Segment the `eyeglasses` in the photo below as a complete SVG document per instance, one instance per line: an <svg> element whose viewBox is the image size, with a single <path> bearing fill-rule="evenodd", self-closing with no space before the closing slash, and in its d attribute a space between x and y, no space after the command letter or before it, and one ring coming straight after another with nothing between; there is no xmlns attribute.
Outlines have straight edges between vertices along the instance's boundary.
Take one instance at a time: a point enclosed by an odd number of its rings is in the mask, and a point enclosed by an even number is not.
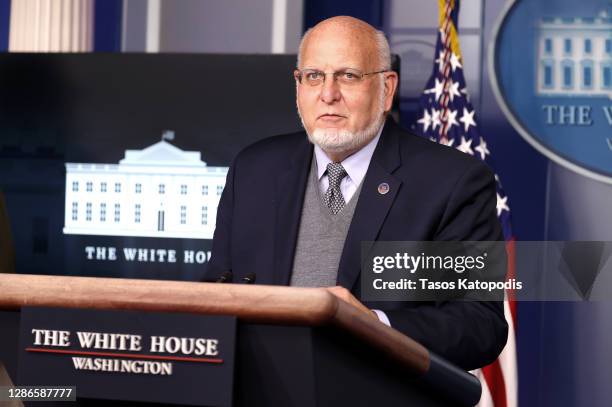
<svg viewBox="0 0 612 407"><path fill-rule="evenodd" d="M341 85L351 86L359 83L364 80L366 76L382 73L389 72L389 70L383 70L372 72L364 73L356 69L347 68L333 72L325 72L314 69L305 69L301 70L297 69L294 72L295 79L301 84L305 84L314 87L323 84L328 74L333 75L334 80L338 82Z"/></svg>

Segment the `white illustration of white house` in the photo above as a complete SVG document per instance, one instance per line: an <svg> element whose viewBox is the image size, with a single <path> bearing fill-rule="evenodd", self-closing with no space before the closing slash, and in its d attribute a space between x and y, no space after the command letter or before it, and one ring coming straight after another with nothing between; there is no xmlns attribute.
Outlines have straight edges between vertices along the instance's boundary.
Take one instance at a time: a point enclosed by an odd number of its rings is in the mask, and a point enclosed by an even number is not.
<svg viewBox="0 0 612 407"><path fill-rule="evenodd" d="M560 96L607 96L612 100L612 17L607 11L603 11L596 17L570 18L544 18L538 23L539 33L537 50L537 93L541 95Z"/></svg>
<svg viewBox="0 0 612 407"><path fill-rule="evenodd" d="M200 152L182 150L163 140L142 150L125 150L125 158L116 164L66 163L65 234L149 237L212 239L219 200L225 184L228 167L209 167L202 161Z"/></svg>

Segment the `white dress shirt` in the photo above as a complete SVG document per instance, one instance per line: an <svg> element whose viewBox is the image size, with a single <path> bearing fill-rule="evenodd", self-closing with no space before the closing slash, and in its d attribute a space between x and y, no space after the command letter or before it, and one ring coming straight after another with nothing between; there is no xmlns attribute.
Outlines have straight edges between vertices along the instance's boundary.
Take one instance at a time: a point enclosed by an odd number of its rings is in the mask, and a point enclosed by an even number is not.
<svg viewBox="0 0 612 407"><path fill-rule="evenodd" d="M350 201L362 182L365 176L375 149L377 145L384 126L383 125L374 139L373 139L365 146L341 162L341 163L348 175L341 180L340 189L346 203ZM327 165L332 162L325 152L316 144L314 150L317 166L317 174L319 182L319 187L321 192L321 196L325 195L329 185L329 180L326 173ZM388 317L383 311L378 310L374 310L380 321L391 327Z"/></svg>

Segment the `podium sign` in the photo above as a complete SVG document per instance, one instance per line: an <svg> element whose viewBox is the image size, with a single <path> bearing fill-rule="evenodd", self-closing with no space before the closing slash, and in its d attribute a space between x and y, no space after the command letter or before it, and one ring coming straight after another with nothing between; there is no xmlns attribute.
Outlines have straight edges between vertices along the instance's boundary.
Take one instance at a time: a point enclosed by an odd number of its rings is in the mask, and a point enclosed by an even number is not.
<svg viewBox="0 0 612 407"><path fill-rule="evenodd" d="M103 399L220 406L228 406L232 404L236 326L236 317L185 314L31 307L23 307L21 313L18 381L20 385L45 385L76 386L76 397Z"/></svg>

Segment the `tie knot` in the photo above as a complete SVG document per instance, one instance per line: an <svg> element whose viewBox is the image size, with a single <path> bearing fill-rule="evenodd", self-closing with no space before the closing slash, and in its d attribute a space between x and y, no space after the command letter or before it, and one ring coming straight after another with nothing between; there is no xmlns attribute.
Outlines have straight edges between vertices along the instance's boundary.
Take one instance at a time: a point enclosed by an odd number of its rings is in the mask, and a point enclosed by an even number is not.
<svg viewBox="0 0 612 407"><path fill-rule="evenodd" d="M347 174L346 170L344 168L341 163L329 163L327 166L327 173L329 181L329 188L338 188L342 180Z"/></svg>

